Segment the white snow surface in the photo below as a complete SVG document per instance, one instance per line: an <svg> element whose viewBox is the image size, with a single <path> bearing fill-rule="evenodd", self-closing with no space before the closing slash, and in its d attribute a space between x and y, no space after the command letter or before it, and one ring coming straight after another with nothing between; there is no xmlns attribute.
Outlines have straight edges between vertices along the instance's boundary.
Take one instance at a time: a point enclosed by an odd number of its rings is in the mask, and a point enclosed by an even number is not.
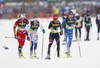
<svg viewBox="0 0 100 68"><path fill-rule="evenodd" d="M40 22L43 26L46 31L45 35L44 36L43 54L43 59L41 59L42 44L42 40L43 36L42 32L40 28L38 30L39 37L37 50L36 53L37 51L37 57L38 55L39 59L30 59L30 45L29 41L26 40L25 44L23 48L23 52L25 57L27 58L25 59L19 59L17 52L18 52L18 43L16 39L5 38L5 36L12 37L14 37L13 30L13 26L15 22L18 19L8 20L9 19L5 20L0 20L0 68L100 68L100 41L97 41L97 29L95 21L95 17L92 17L92 25L93 25L91 29L90 36L91 41L88 41L84 42L85 30L84 26L82 29L82 41L80 41L80 45L81 51L82 56L80 58L79 51L78 42L72 42L71 49L71 56L72 54L73 58L63 58L66 56L63 52L65 51L65 45L62 45L63 41L63 35L60 40L61 40L60 45L61 43L60 48L61 48L60 50L61 58L57 58L55 55L56 51L56 47L53 49L52 49L55 44L56 44L55 40L51 48L51 60L46 60L45 58L47 55L47 50L49 42L49 36L50 30L48 28L49 22L53 19L51 18L49 19L45 18L39 19ZM10 50L5 50L3 47L3 46L7 46L9 49ZM73 39L75 39L75 33L74 31L74 35ZM62 20L60 17L59 20L60 21L62 22Z"/></svg>

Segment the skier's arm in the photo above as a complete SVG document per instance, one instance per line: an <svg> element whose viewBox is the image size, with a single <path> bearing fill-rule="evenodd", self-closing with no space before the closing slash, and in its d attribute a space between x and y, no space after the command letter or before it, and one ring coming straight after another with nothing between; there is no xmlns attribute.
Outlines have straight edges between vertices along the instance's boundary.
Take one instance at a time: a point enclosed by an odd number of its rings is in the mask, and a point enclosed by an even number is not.
<svg viewBox="0 0 100 68"><path fill-rule="evenodd" d="M28 26L29 22L26 18L26 22Z"/></svg>
<svg viewBox="0 0 100 68"><path fill-rule="evenodd" d="M28 36L28 31L26 29L25 33L26 31L26 36Z"/></svg>
<svg viewBox="0 0 100 68"><path fill-rule="evenodd" d="M84 18L84 22L86 23L86 15Z"/></svg>
<svg viewBox="0 0 100 68"><path fill-rule="evenodd" d="M29 22L26 18L26 25L27 23L26 27L26 31L24 32L26 32L26 36L28 36L28 32L30 27L29 24Z"/></svg>
<svg viewBox="0 0 100 68"><path fill-rule="evenodd" d="M81 24L79 20L78 22L76 18L75 20L75 24L76 25L72 26L77 28L78 24L80 28L81 26Z"/></svg>
<svg viewBox="0 0 100 68"><path fill-rule="evenodd" d="M14 25L13 29L14 33L14 37L16 38L16 28L18 24L18 20L17 20Z"/></svg>
<svg viewBox="0 0 100 68"><path fill-rule="evenodd" d="M26 36L29 36L28 33L30 26L28 25L27 24L26 29L25 33L26 31Z"/></svg>
<svg viewBox="0 0 100 68"><path fill-rule="evenodd" d="M92 22L90 17L91 26L92 26Z"/></svg>
<svg viewBox="0 0 100 68"><path fill-rule="evenodd" d="M64 22L63 20L61 27L61 29L62 31L66 22L66 19L64 19Z"/></svg>
<svg viewBox="0 0 100 68"><path fill-rule="evenodd" d="M63 22L62 22L60 34L61 36L63 33L63 29L66 22L66 20L65 18Z"/></svg>
<svg viewBox="0 0 100 68"><path fill-rule="evenodd" d="M48 29L51 29L52 27L52 23L51 21L48 27Z"/></svg>
<svg viewBox="0 0 100 68"><path fill-rule="evenodd" d="M81 18L81 29L83 26L83 20Z"/></svg>
<svg viewBox="0 0 100 68"><path fill-rule="evenodd" d="M27 40L29 41L30 40L28 31L30 31L26 29L25 33L26 31Z"/></svg>

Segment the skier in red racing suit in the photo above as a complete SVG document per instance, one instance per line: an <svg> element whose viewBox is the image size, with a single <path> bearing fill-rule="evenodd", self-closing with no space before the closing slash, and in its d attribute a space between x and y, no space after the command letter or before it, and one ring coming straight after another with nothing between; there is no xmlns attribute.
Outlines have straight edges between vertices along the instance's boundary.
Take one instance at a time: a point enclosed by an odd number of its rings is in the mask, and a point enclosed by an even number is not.
<svg viewBox="0 0 100 68"><path fill-rule="evenodd" d="M18 52L20 59L22 55L23 57L22 49L24 45L25 41L26 33L25 34L26 28L28 25L28 20L26 18L25 14L23 13L19 15L19 19L15 22L13 30L14 30L14 38L16 38L17 39L19 44L18 48ZM16 27L18 27L18 28L16 32Z"/></svg>

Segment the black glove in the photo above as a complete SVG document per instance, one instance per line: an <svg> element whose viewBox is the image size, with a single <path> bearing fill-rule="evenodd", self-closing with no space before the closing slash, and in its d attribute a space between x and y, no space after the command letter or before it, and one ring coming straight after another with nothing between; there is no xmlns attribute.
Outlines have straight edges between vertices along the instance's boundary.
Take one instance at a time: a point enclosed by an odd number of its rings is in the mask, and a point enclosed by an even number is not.
<svg viewBox="0 0 100 68"><path fill-rule="evenodd" d="M91 25L92 27L92 24Z"/></svg>
<svg viewBox="0 0 100 68"><path fill-rule="evenodd" d="M45 33L45 30L43 28L42 32Z"/></svg>
<svg viewBox="0 0 100 68"><path fill-rule="evenodd" d="M78 25L78 22L76 22L76 25Z"/></svg>
<svg viewBox="0 0 100 68"><path fill-rule="evenodd" d="M30 39L27 35L27 39L29 42Z"/></svg>
<svg viewBox="0 0 100 68"><path fill-rule="evenodd" d="M61 37L63 35L63 31L61 29L60 33Z"/></svg>

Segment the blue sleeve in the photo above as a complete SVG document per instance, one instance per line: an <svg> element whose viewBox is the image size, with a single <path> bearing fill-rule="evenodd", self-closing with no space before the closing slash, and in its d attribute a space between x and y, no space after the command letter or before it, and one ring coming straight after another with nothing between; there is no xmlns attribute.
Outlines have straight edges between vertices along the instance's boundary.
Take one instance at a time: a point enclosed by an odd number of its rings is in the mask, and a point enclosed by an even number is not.
<svg viewBox="0 0 100 68"><path fill-rule="evenodd" d="M26 31L26 36L28 36L28 31L26 29L25 33Z"/></svg>
<svg viewBox="0 0 100 68"><path fill-rule="evenodd" d="M62 23L61 29L62 27L63 29L66 22L66 19L65 18L63 22Z"/></svg>
<svg viewBox="0 0 100 68"><path fill-rule="evenodd" d="M77 20L77 18L74 18L75 23Z"/></svg>

